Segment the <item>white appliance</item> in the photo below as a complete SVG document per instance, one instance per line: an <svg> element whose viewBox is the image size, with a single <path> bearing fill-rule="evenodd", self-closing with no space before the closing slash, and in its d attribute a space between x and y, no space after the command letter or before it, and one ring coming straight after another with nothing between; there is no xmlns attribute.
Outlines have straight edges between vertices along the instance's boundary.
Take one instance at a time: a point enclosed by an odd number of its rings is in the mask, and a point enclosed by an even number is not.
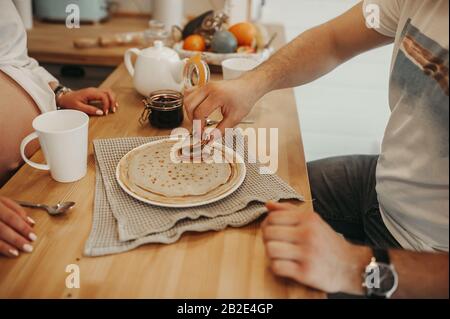
<svg viewBox="0 0 450 319"><path fill-rule="evenodd" d="M40 19L59 22L60 21L65 21L68 16L67 8L74 5L78 7L80 16L80 22L99 22L109 18L109 6L111 2L104 0L34 0L34 7L36 16Z"/></svg>
<svg viewBox="0 0 450 319"><path fill-rule="evenodd" d="M262 9L265 4L265 0L211 0L211 4L212 4L215 10L223 10L229 15L230 19L230 24L233 24L245 21L251 21L255 22L261 19L262 13Z"/></svg>
<svg viewBox="0 0 450 319"><path fill-rule="evenodd" d="M183 25L184 15L184 0L153 0L152 9L152 18L165 24L166 28L169 29L174 25L181 26Z"/></svg>

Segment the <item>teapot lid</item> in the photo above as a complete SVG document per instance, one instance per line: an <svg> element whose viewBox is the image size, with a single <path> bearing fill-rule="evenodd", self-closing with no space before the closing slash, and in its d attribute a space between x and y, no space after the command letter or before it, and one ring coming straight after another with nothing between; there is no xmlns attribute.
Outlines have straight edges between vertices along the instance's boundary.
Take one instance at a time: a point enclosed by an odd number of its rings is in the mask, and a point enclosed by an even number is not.
<svg viewBox="0 0 450 319"><path fill-rule="evenodd" d="M160 59L179 60L180 60L178 53L174 50L168 47L164 46L164 42L158 40L154 42L154 46L141 50L141 55L148 57Z"/></svg>

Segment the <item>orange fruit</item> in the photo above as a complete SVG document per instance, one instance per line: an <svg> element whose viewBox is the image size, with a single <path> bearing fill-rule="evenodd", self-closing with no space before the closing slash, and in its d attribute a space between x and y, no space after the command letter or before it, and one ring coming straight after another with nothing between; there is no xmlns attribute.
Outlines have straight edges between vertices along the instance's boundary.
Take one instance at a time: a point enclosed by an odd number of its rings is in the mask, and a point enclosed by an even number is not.
<svg viewBox="0 0 450 319"><path fill-rule="evenodd" d="M184 50L195 51L203 51L206 49L206 45L205 41L203 37L199 35L189 35L184 41L183 48Z"/></svg>
<svg viewBox="0 0 450 319"><path fill-rule="evenodd" d="M239 23L234 25L229 28L229 31L235 36L238 41L238 45L241 46L253 46L256 36L256 29L253 24L246 22L242 22L244 23Z"/></svg>

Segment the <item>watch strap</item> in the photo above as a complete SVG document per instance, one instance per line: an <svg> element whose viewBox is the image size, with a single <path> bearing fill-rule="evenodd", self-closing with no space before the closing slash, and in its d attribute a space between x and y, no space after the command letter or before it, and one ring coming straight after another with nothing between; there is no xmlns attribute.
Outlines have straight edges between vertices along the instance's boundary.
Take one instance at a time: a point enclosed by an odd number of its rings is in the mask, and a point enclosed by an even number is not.
<svg viewBox="0 0 450 319"><path fill-rule="evenodd" d="M60 91L64 89L65 88L64 86L59 84L53 91L55 95L58 95Z"/></svg>
<svg viewBox="0 0 450 319"><path fill-rule="evenodd" d="M373 248L372 251L373 251L373 255L377 263L383 263L389 265L391 264L389 255L388 250L384 249L377 248Z"/></svg>

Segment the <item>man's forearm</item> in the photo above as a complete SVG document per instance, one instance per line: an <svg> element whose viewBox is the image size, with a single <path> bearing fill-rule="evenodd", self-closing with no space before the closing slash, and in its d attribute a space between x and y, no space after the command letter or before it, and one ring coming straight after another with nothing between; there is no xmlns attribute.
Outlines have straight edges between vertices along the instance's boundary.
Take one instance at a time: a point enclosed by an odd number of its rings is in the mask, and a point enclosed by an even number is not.
<svg viewBox="0 0 450 319"><path fill-rule="evenodd" d="M448 254L418 253L409 251L393 250L390 253L391 261L397 270L399 277L399 288L393 297L396 298L449 298L449 258Z"/></svg>
<svg viewBox="0 0 450 319"><path fill-rule="evenodd" d="M253 81L257 87L256 91L264 94L274 90L302 85L311 82L329 72L342 63L334 53L334 46L329 29L325 24L307 31L299 36L287 45L281 49L270 59L252 72L245 75L244 78L249 81Z"/></svg>
<svg viewBox="0 0 450 319"><path fill-rule="evenodd" d="M380 46L390 43L394 40L385 36L372 29L367 28L363 13L362 2L342 15L324 24L309 30L299 36L256 69L244 75L243 79L252 87L253 92L261 96L273 90L297 86L309 83L328 73L346 61L359 54Z"/></svg>

